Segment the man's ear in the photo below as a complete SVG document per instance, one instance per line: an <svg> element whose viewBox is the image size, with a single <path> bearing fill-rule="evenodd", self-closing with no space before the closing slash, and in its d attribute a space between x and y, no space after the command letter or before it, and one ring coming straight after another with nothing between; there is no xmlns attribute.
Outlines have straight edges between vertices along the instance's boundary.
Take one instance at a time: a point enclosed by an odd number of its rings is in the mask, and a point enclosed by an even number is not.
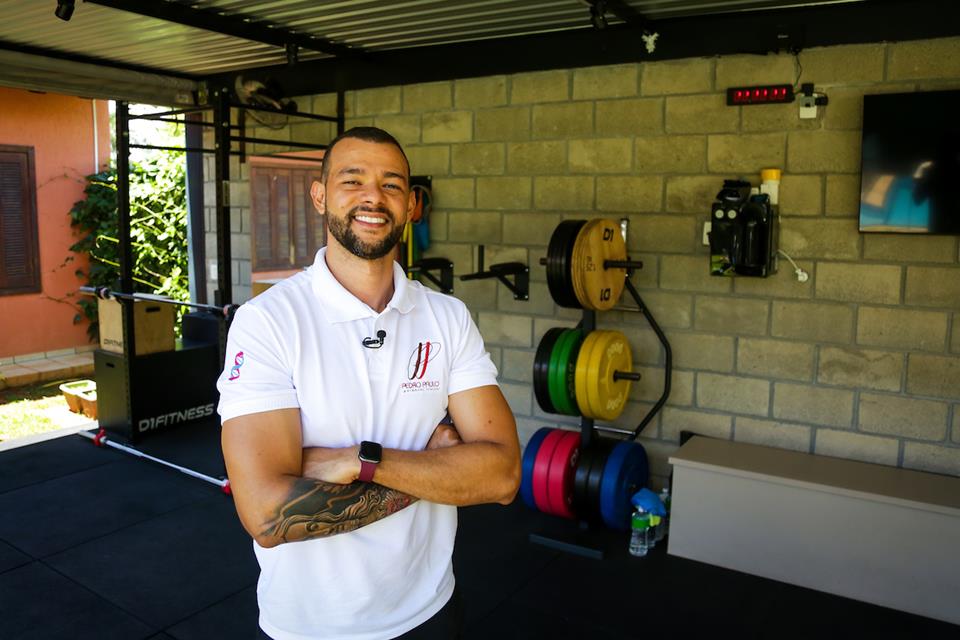
<svg viewBox="0 0 960 640"><path fill-rule="evenodd" d="M416 197L416 192L412 189L411 189L408 196L408 201L406 215L406 220L410 221L413 213L416 207L417 202Z"/></svg>
<svg viewBox="0 0 960 640"><path fill-rule="evenodd" d="M313 181L310 190L311 200L316 210L319 214L323 214L325 211L325 187L320 181Z"/></svg>

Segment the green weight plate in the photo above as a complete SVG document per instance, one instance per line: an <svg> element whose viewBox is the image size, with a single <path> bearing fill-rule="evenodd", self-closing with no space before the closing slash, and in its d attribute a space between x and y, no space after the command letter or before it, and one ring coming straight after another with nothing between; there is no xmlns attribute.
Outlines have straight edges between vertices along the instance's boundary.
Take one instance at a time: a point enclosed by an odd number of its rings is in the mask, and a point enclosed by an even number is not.
<svg viewBox="0 0 960 640"><path fill-rule="evenodd" d="M535 395L539 406L544 411L550 413L558 413L550 399L548 382L550 357L557 339L564 330L560 328L554 328L548 330L541 339L535 357L533 372L533 383Z"/></svg>
<svg viewBox="0 0 960 640"><path fill-rule="evenodd" d="M566 339L566 335L569 330L562 330L551 351L549 362L548 377L548 391L551 404L554 408L554 413L560 413L557 404L557 400L562 398L564 392L562 384L563 376L563 370L560 355L560 351L557 347Z"/></svg>
<svg viewBox="0 0 960 640"><path fill-rule="evenodd" d="M585 334L583 330L579 329L575 329L576 335L571 346L569 357L567 359L565 382L566 392L566 399L570 410L569 415L582 415L576 397L576 390L575 379L577 362Z"/></svg>
<svg viewBox="0 0 960 640"><path fill-rule="evenodd" d="M553 349L559 354L559 367L554 373L556 378L551 380L551 398L558 412L567 415L577 415L576 404L570 402L568 386L568 375L570 367L570 359L573 348L579 341L579 330L572 329L566 330Z"/></svg>

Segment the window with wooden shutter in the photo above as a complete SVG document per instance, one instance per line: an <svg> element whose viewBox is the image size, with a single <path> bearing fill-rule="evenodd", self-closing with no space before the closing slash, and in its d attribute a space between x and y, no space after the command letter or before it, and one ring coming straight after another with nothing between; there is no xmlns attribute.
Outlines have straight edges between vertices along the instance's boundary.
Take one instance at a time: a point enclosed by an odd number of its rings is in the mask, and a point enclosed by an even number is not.
<svg viewBox="0 0 960 640"><path fill-rule="evenodd" d="M41 291L40 284L36 197L36 186L33 147L0 145L0 295L7 295L37 292Z"/></svg>
<svg viewBox="0 0 960 640"><path fill-rule="evenodd" d="M251 159L251 205L253 260L252 271L294 269L312 264L316 252L325 242L325 218L317 213L310 199L310 188L313 181L320 181L320 166L317 162L307 166L291 163L275 165L255 163L256 159Z"/></svg>

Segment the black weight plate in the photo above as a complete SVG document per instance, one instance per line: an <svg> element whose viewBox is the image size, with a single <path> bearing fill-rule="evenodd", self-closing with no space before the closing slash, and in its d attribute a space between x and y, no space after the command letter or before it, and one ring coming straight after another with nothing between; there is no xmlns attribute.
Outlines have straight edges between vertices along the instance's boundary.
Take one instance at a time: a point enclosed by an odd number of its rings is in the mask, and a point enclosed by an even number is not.
<svg viewBox="0 0 960 640"><path fill-rule="evenodd" d="M533 383L535 394L538 404L543 411L550 413L557 413L556 409L550 400L548 381L549 366L554 345L565 329L559 328L552 328L547 331L541 340L535 355L533 374Z"/></svg>
<svg viewBox="0 0 960 640"><path fill-rule="evenodd" d="M593 442L590 447L582 450L578 462L574 480L573 507L578 518L585 519L589 517L591 509L591 503L589 497L588 484L588 480L594 456L596 452L596 446Z"/></svg>
<svg viewBox="0 0 960 640"><path fill-rule="evenodd" d="M587 222L583 220L568 220L560 223L553 232L548 249L547 270L548 288L554 301L559 305L570 308L581 308L573 290L569 269L572 257L572 249L579 231Z"/></svg>
<svg viewBox="0 0 960 640"><path fill-rule="evenodd" d="M596 441L597 450L593 457L588 479L588 494L590 506L589 513L589 519L602 522L601 503L601 488L604 472L607 460L617 441L609 439L603 439L598 437Z"/></svg>
<svg viewBox="0 0 960 640"><path fill-rule="evenodd" d="M560 269L560 257L564 244L562 238L564 235L564 223L560 223L553 231L548 247L546 271L547 277L548 288L554 301L559 303L562 295L563 280L562 273Z"/></svg>
<svg viewBox="0 0 960 640"><path fill-rule="evenodd" d="M573 254L579 232L587 223L588 221L578 220L576 225L571 225L569 234L565 242L564 252L561 261L563 272L564 291L566 295L565 303L562 305L570 308L582 308L582 304L577 297L573 284L573 275L572 271L573 259Z"/></svg>

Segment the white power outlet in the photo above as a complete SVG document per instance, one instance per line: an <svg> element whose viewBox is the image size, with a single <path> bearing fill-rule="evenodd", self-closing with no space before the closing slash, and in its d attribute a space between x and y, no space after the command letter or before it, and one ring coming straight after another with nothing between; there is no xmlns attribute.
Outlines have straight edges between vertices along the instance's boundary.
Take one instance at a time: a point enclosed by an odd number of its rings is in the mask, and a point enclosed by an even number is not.
<svg viewBox="0 0 960 640"><path fill-rule="evenodd" d="M705 246L709 246L710 242L709 241L709 235L711 231L712 227L711 221L706 221L703 226L702 239L702 244Z"/></svg>
<svg viewBox="0 0 960 640"><path fill-rule="evenodd" d="M809 96L802 94L798 96L799 110L799 119L816 119L818 110L816 103L817 93Z"/></svg>

